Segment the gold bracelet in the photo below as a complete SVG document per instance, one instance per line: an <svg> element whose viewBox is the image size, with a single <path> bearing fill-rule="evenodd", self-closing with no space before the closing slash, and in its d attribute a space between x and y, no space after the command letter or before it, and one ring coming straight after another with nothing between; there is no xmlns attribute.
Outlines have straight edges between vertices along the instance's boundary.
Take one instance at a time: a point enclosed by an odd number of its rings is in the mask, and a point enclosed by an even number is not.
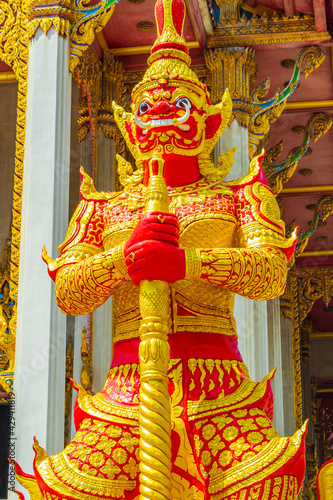
<svg viewBox="0 0 333 500"><path fill-rule="evenodd" d="M128 276L127 267L125 261L125 256L124 251L125 243L118 245L114 248L112 256L113 263L116 269L120 272L122 276L126 277Z"/></svg>
<svg viewBox="0 0 333 500"><path fill-rule="evenodd" d="M195 248L185 248L186 271L185 278L192 279L199 279L201 275L201 259L200 250Z"/></svg>

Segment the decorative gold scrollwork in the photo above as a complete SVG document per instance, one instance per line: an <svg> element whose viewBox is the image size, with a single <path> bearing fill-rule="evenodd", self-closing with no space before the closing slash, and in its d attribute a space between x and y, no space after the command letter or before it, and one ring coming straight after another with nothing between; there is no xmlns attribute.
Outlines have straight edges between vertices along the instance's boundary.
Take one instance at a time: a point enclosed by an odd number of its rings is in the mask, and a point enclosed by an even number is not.
<svg viewBox="0 0 333 500"><path fill-rule="evenodd" d="M300 338L301 326L308 313L309 313L315 301L322 298L327 307L333 296L333 279L330 268L297 268L293 267L288 273L287 284L284 294L280 297L280 305L282 314L291 320L292 334L293 368L294 390L295 422L296 427L301 425L303 421L302 388L301 355L301 343Z"/></svg>
<svg viewBox="0 0 333 500"><path fill-rule="evenodd" d="M10 258L8 258L8 266L10 270L9 278L10 296L12 303L12 309L9 323L8 338L10 338L11 352L10 371L6 372L6 378L4 386L11 391L13 386L14 356L14 351L17 315L18 279L19 273L18 267L20 254L20 238L23 182L23 169L25 134L28 63L28 7L27 2L23 1L8 0L0 2L0 57L14 72L18 82L17 105L16 137L13 200L13 209L12 213Z"/></svg>
<svg viewBox="0 0 333 500"><path fill-rule="evenodd" d="M293 174L297 166L300 159L306 154L309 149L309 145L311 138L316 142L317 140L329 130L332 124L332 121L326 113L320 112L312 114L305 126L301 126L293 127L297 133L304 133L303 144L300 146L292 149L288 154L286 159L278 162L278 158L282 150L282 141L281 141L268 150L262 164L262 166L271 189L277 194L282 190L283 184L289 180Z"/></svg>

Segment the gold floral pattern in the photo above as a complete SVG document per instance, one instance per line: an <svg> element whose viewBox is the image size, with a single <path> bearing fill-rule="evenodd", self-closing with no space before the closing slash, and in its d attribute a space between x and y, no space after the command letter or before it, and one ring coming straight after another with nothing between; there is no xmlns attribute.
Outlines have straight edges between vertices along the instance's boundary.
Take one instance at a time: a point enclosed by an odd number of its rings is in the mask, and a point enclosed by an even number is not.
<svg viewBox="0 0 333 500"><path fill-rule="evenodd" d="M226 450L222 452L219 457L219 462L222 467L224 467L230 464L232 460L233 457L231 451L227 450Z"/></svg>
<svg viewBox="0 0 333 500"><path fill-rule="evenodd" d="M247 438L249 442L255 444L260 443L262 442L264 438L262 434L258 432L252 432L248 434Z"/></svg>
<svg viewBox="0 0 333 500"><path fill-rule="evenodd" d="M238 457L244 453L244 451L248 450L250 447L250 445L249 444L245 442L245 438L243 436L236 441L230 444L230 449L233 450L234 456Z"/></svg>
<svg viewBox="0 0 333 500"><path fill-rule="evenodd" d="M218 452L224 448L225 448L225 444L224 443L219 435L216 435L208 444L208 446L210 449L213 456L216 456Z"/></svg>
<svg viewBox="0 0 333 500"><path fill-rule="evenodd" d="M120 448L118 448L113 451L112 457L116 463L117 462L119 464L124 464L127 460L127 455L126 451Z"/></svg>
<svg viewBox="0 0 333 500"><path fill-rule="evenodd" d="M207 450L206 450L202 452L201 457L201 461L204 466L209 466L212 460L211 453Z"/></svg>
<svg viewBox="0 0 333 500"><path fill-rule="evenodd" d="M91 454L89 458L89 460L90 464L98 468L105 464L105 459L104 455L100 452L96 452L92 454Z"/></svg>
<svg viewBox="0 0 333 500"><path fill-rule="evenodd" d="M205 425L202 430L202 435L204 439L208 441L215 435L216 431L215 427L211 424L207 424L209 425Z"/></svg>
<svg viewBox="0 0 333 500"><path fill-rule="evenodd" d="M135 479L139 472L139 465L132 457L128 460L130 461L124 466L124 471L132 478L130 479Z"/></svg>
<svg viewBox="0 0 333 500"><path fill-rule="evenodd" d="M223 438L228 441L232 441L233 440L237 437L239 433L239 429L238 428L234 426L231 426L229 427L223 431Z"/></svg>
<svg viewBox="0 0 333 500"><path fill-rule="evenodd" d="M121 469L116 465L114 463L111 459L108 459L105 465L106 466L101 467L100 470L107 478L113 480L117 474L121 473Z"/></svg>

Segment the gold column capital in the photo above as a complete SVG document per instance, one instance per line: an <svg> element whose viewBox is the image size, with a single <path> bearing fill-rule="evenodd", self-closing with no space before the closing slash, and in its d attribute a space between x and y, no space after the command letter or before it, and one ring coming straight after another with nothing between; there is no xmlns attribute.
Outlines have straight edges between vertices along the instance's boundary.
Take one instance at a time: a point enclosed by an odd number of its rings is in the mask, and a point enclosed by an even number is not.
<svg viewBox="0 0 333 500"><path fill-rule="evenodd" d="M229 48L223 48L208 50L205 55L207 67L211 71L212 75L211 97L213 102L215 103L221 100L224 92L228 87L233 103L233 112L231 121L235 118L241 126L248 126L252 108L251 105L251 86L256 78L258 67L254 49L246 47L231 47Z"/></svg>
<svg viewBox="0 0 333 500"><path fill-rule="evenodd" d="M91 6L86 6L86 0L31 0L28 8L29 30L29 38L33 37L40 27L46 35L53 26L59 35L70 36L70 46L69 69L72 73L78 63L81 56L90 46L94 40L97 33L101 31L107 23L111 17L115 6L119 0L101 0L98 4Z"/></svg>
<svg viewBox="0 0 333 500"><path fill-rule="evenodd" d="M29 38L33 38L37 31L40 27L46 35L52 26L54 27L57 33L63 35L68 36L73 18L71 0L32 0L29 5L28 13L29 25Z"/></svg>

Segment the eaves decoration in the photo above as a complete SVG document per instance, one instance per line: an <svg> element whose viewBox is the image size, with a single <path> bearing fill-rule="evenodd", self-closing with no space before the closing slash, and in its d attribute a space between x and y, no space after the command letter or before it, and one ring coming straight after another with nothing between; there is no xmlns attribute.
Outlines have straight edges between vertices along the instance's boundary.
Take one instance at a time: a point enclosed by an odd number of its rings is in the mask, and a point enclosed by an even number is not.
<svg viewBox="0 0 333 500"><path fill-rule="evenodd" d="M327 40L331 38L328 32L324 31L322 32L316 31L314 16L304 14L296 13L293 17L289 17L284 14L280 15L275 12L270 17L265 13L260 16L254 15L249 19L244 15L240 17L236 15L226 20L225 15L220 16L220 21L212 36L208 37L207 42L208 48L213 48L221 46L240 46L291 42L308 41Z"/></svg>

